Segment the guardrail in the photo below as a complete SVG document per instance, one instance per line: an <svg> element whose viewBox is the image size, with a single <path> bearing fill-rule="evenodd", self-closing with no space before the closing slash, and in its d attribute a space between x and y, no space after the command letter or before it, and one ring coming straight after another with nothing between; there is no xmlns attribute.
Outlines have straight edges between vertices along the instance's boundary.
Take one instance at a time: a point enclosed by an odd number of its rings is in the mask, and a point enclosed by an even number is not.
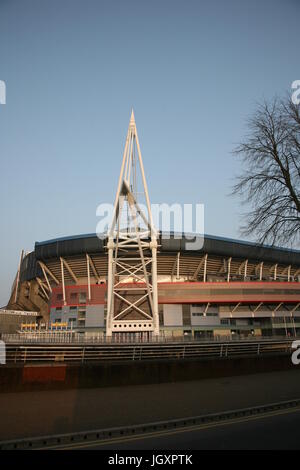
<svg viewBox="0 0 300 470"><path fill-rule="evenodd" d="M167 360L201 359L212 358L231 358L239 356L264 356L272 354L287 354L292 352L292 340L266 340L257 342L252 341L234 342L213 342L209 343L199 342L176 343L170 344L125 344L103 345L89 344L73 345L67 344L63 345L37 344L24 345L18 344L6 344L6 363L52 363L59 362L76 363L112 361L134 361Z"/></svg>

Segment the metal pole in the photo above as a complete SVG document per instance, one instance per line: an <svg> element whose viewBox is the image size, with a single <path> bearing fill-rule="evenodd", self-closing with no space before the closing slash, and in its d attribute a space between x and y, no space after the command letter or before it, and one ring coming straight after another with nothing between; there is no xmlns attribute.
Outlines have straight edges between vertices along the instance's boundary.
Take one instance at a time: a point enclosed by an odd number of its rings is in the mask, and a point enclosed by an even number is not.
<svg viewBox="0 0 300 470"><path fill-rule="evenodd" d="M207 266L207 264L208 254L205 255L204 266L204 271L203 278L203 282L206 282Z"/></svg>
<svg viewBox="0 0 300 470"><path fill-rule="evenodd" d="M21 250L19 262L17 276L15 291L15 303L17 303L18 293L19 286L20 272L22 262L24 254L24 250Z"/></svg>
<svg viewBox="0 0 300 470"><path fill-rule="evenodd" d="M88 285L88 299L90 302L91 298L91 294L90 277L90 267L89 258L88 254L86 254L87 266Z"/></svg>
<svg viewBox="0 0 300 470"><path fill-rule="evenodd" d="M63 260L64 259L60 258L61 266L61 273L62 281L63 297L63 302L65 306L66 304L66 298L65 287L64 270L64 265Z"/></svg>
<svg viewBox="0 0 300 470"><path fill-rule="evenodd" d="M108 275L107 298L107 307L106 330L106 335L111 337L112 333L111 326L113 314L113 286L114 282L113 277L113 253L114 243L112 239L110 239L107 246L108 246Z"/></svg>
<svg viewBox="0 0 300 470"><path fill-rule="evenodd" d="M155 336L159 336L159 325L158 304L158 299L157 278L157 242L154 236L151 242L152 256L152 278L153 300L153 314L154 330L154 334Z"/></svg>

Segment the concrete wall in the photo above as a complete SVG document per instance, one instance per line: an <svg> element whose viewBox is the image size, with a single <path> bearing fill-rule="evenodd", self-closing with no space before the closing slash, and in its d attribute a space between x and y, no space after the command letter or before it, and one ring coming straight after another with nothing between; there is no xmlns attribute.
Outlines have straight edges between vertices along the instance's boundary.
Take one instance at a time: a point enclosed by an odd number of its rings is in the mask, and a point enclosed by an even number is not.
<svg viewBox="0 0 300 470"><path fill-rule="evenodd" d="M164 304L163 307L163 320L164 326L182 326L183 324L182 305L178 304Z"/></svg>
<svg viewBox="0 0 300 470"><path fill-rule="evenodd" d="M220 325L220 319L218 315L218 307L209 307L206 311L206 306L207 305L204 304L200 305L191 305L191 326L209 326L211 327Z"/></svg>
<svg viewBox="0 0 300 470"><path fill-rule="evenodd" d="M194 330L213 331L218 336L220 328L236 330L240 328L249 334L255 328L259 328L261 333L261 327L269 336L275 328L283 330L276 333L285 336L285 326L291 330L290 333L293 334L294 328L293 320L289 319L289 311L278 311L273 318L268 315L268 319L261 322L260 318L266 318L265 310L258 314L257 311L253 317L251 312L246 309L238 311L238 309L231 314L229 306L216 306L212 305L207 308L207 304L164 304L159 306L161 322L160 326L161 330L167 336L180 336L186 331ZM97 330L101 331L105 328L104 313L105 308L103 304L95 304L97 305L67 306L60 307L57 311L55 306L51 308L50 319L51 323L59 322L71 325L70 319L76 319L72 322L73 328L86 329L86 331ZM286 326L284 320L276 322L276 318L286 316ZM296 328L300 327L296 319Z"/></svg>
<svg viewBox="0 0 300 470"><path fill-rule="evenodd" d="M52 323L56 323L54 322L59 321L62 323L68 323L69 319L72 318L77 318L77 310L72 311L69 306L64 306L60 311L56 311L56 308L51 308L50 313L50 322Z"/></svg>
<svg viewBox="0 0 300 470"><path fill-rule="evenodd" d="M85 326L88 327L103 327L104 325L104 305L94 305L92 306L87 306L86 309L86 319Z"/></svg>
<svg viewBox="0 0 300 470"><path fill-rule="evenodd" d="M187 360L153 361L142 362L136 361L117 363L100 363L48 365L9 365L0 367L0 392L8 392L80 388L108 387L114 386L159 383L222 377L279 370L286 370L295 368L290 359L290 354L264 357L226 358L203 360Z"/></svg>
<svg viewBox="0 0 300 470"><path fill-rule="evenodd" d="M76 321L72 323L74 327L104 327L104 305L87 305L86 307L84 306L74 308L67 306L62 307L58 312L55 307L52 307L50 313L50 320L53 324L58 321L62 323L69 323L70 319L76 319ZM78 322L78 316L80 316L80 311L85 311L85 322Z"/></svg>
<svg viewBox="0 0 300 470"><path fill-rule="evenodd" d="M32 311L37 312L42 316L44 321L48 321L49 317L48 312L49 308L47 300L41 296L42 294L41 290L36 280L21 282L18 290L17 299L15 299L15 287L13 290L9 301L6 308L10 310L17 310Z"/></svg>
<svg viewBox="0 0 300 470"><path fill-rule="evenodd" d="M11 334L15 333L19 330L21 329L21 324L24 323L30 323L32 324L37 322L37 317L33 315L19 315L15 313L4 313L0 312L0 333L6 333Z"/></svg>
<svg viewBox="0 0 300 470"><path fill-rule="evenodd" d="M210 316L194 316L192 313L191 320L191 325L194 326L208 326L211 328L215 326L219 326L220 324L220 320L218 317Z"/></svg>

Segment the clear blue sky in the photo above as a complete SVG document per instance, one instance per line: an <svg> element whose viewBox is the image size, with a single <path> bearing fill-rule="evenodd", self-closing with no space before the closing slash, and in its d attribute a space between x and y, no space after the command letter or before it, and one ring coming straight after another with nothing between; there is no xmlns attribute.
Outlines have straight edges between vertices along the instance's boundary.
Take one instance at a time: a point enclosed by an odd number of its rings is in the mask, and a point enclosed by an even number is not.
<svg viewBox="0 0 300 470"><path fill-rule="evenodd" d="M228 197L233 177L239 169L231 154L233 147L244 135L246 117L254 110L256 101L287 91L293 80L300 79L299 44L300 3L296 0L125 0L0 0L0 80L5 80L7 88L7 105L0 105L1 217L0 306L6 303L21 249L32 250L36 241L67 235L94 232L97 221L95 210L99 203L113 201L131 107L134 108L152 202L205 203L205 233L233 237L239 237L239 215L242 209L237 200Z"/></svg>

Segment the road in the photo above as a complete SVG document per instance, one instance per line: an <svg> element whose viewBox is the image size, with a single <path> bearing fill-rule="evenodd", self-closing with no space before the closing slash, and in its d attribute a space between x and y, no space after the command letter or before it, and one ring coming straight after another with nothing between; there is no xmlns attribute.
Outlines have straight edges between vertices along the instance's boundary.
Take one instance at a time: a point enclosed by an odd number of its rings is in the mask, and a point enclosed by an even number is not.
<svg viewBox="0 0 300 470"><path fill-rule="evenodd" d="M130 437L98 443L84 443L65 447L65 449L114 450L174 450L187 451L201 450L300 450L300 409L295 410L287 410L274 412L263 416L256 416L231 420L220 423L212 423L184 429L158 433L152 433L148 435Z"/></svg>
<svg viewBox="0 0 300 470"><path fill-rule="evenodd" d="M0 440L4 440L75 432L121 426L188 417L294 399L300 398L300 368L291 370L222 378L183 382L105 388L39 392L0 393Z"/></svg>

